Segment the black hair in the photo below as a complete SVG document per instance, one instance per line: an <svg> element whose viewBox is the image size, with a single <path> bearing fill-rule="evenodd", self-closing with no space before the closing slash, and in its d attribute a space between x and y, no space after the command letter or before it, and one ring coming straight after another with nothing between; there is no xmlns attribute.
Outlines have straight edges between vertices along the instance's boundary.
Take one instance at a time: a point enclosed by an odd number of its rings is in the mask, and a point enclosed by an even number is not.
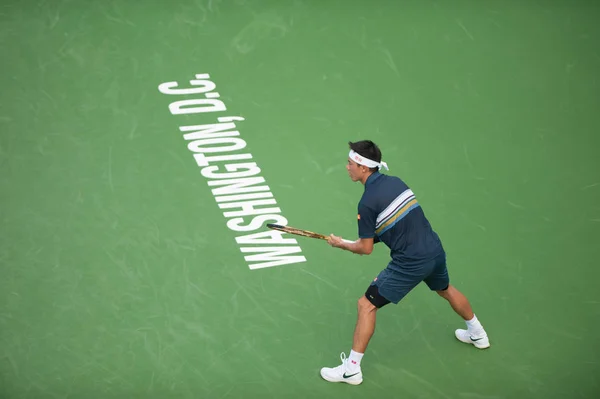
<svg viewBox="0 0 600 399"><path fill-rule="evenodd" d="M379 148L373 141L367 140L361 140L363 141L351 142L348 143L351 150L355 151L355 152L364 157L376 162L381 162L382 156L381 152ZM369 169L373 172L378 171L377 167Z"/></svg>

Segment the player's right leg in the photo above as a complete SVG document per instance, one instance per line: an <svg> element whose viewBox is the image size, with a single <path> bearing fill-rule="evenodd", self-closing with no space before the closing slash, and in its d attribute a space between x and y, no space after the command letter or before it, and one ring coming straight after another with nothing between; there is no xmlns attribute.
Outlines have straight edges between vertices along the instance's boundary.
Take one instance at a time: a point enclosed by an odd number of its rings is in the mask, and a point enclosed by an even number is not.
<svg viewBox="0 0 600 399"><path fill-rule="evenodd" d="M465 321L468 329L456 329L455 334L456 338L462 342L474 345L477 349L485 349L490 347L490 342L487 333L473 312L470 303L464 295L452 285L448 285L447 289L436 291L439 295L448 301L457 314L461 315Z"/></svg>
<svg viewBox="0 0 600 399"><path fill-rule="evenodd" d="M476 348L483 349L489 348L490 344L488 336L485 330L473 312L472 308L467 298L457 289L449 283L449 278L446 263L445 252L435 259L436 264L432 273L424 280L430 289L435 291L442 297L447 300L454 311L464 319L468 329L456 329L455 334L456 338L462 342L474 345Z"/></svg>

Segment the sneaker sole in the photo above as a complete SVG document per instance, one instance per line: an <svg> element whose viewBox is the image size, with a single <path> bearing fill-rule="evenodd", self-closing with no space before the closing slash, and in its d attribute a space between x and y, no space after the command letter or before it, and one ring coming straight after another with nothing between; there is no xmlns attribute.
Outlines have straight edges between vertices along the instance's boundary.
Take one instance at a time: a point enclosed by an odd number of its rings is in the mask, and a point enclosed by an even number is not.
<svg viewBox="0 0 600 399"><path fill-rule="evenodd" d="M455 336L458 341L466 344L473 345L475 348L480 349L486 349L490 348L491 344L489 343L486 345L485 346L481 345L477 345L476 343L472 342L467 342L462 340Z"/></svg>
<svg viewBox="0 0 600 399"><path fill-rule="evenodd" d="M358 385L362 383L363 381L362 379L357 381L355 380L335 380L321 374L321 377L325 380L329 382L339 382L346 383L352 385Z"/></svg>

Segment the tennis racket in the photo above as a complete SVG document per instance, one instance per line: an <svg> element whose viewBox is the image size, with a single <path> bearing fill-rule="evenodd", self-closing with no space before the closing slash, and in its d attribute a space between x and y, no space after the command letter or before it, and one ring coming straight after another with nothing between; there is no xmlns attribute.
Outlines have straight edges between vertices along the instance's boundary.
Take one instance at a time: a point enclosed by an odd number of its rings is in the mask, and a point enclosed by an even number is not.
<svg viewBox="0 0 600 399"><path fill-rule="evenodd" d="M317 239L328 240L329 237L324 235L309 231L288 226L284 226L276 224L267 224L268 228L280 231L291 234L308 237Z"/></svg>

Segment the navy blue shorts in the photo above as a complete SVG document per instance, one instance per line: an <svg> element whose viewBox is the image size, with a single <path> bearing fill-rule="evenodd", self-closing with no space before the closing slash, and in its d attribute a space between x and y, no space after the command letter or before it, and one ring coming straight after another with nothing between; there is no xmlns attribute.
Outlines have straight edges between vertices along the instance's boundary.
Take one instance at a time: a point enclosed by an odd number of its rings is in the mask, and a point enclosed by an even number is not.
<svg viewBox="0 0 600 399"><path fill-rule="evenodd" d="M385 269L381 271L371 284L371 286L376 286L379 295L391 302L396 304L414 288L420 283L424 281L431 290L439 291L447 289L449 285L449 277L446 264L446 255L444 251L442 253L430 261L418 265L402 266L391 269L389 266Z"/></svg>

